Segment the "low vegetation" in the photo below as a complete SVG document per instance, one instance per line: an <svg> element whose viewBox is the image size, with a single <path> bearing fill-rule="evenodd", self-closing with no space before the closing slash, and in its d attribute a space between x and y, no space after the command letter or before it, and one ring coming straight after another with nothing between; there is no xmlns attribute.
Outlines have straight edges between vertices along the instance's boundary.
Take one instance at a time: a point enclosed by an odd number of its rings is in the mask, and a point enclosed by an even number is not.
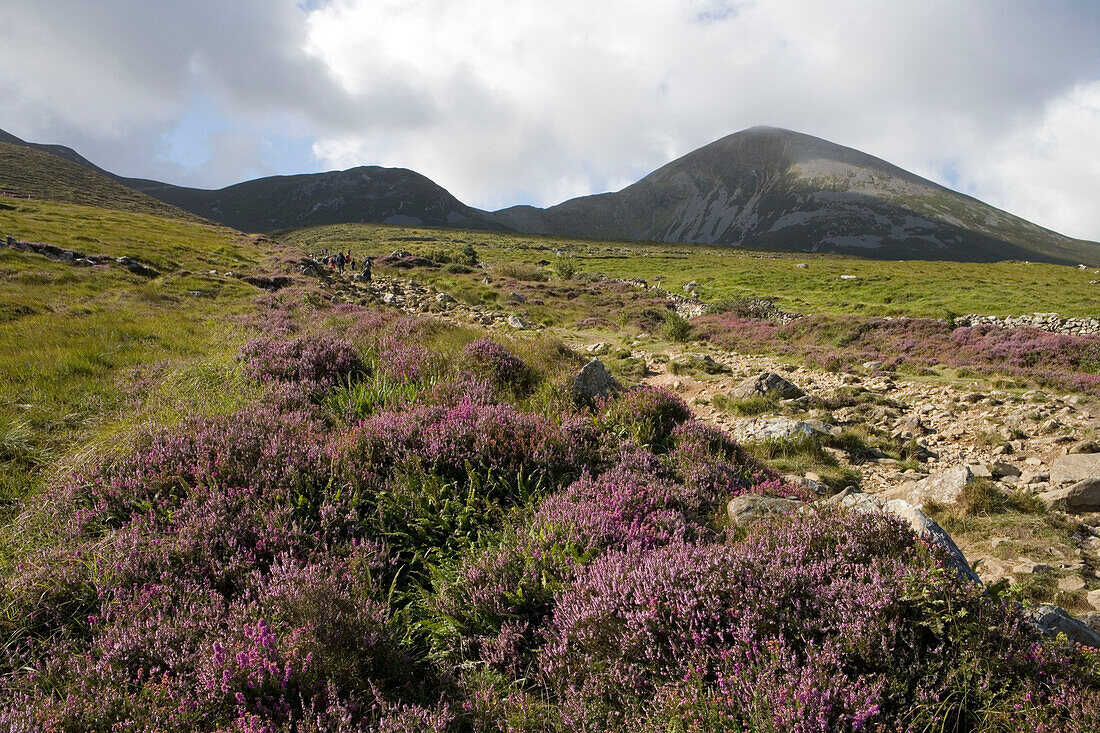
<svg viewBox="0 0 1100 733"><path fill-rule="evenodd" d="M1016 315L1038 311L1071 316L1096 316L1097 276L1094 270L1025 262L977 263L866 260L852 257L803 253L783 253L704 245L611 242L500 233L401 228L367 224L341 224L281 233L281 237L308 250L321 247L386 254L398 248L420 253L472 244L487 265L514 264L548 268L560 273L559 262L568 261L569 274L558 274L563 279L600 275L625 279L641 278L677 294L690 282L705 301L716 306L724 303L743 317L754 317L754 311L736 307L766 299L787 312L874 317L895 316L944 319L950 314Z"/></svg>
<svg viewBox="0 0 1100 733"><path fill-rule="evenodd" d="M12 250L0 250L6 321L0 324L0 417L6 512L0 531L0 730L41 731L578 731L1096 730L1100 725L1097 654L1037 635L1013 600L1042 589L989 592L957 580L940 552L889 515L849 513L819 504L745 528L728 526L727 501L747 492L804 500L815 498L781 474L814 468L838 490L854 478L833 454L880 451L904 459L905 446L868 430L740 446L666 390L638 386L588 405L573 397L570 380L586 359L558 340L562 334L615 335L605 360L628 383L647 367L626 340L690 338L695 332L655 290L597 278L607 268L564 239L562 261L549 245L492 235L369 227L329 227L290 234L288 246L199 224L27 200L0 211L0 231L115 257L139 257L161 273L150 279L111 265L81 268ZM405 269L379 263L378 275L412 274L470 304L505 303L547 331L512 337L333 299L293 268L296 257L321 247L379 254L406 248L434 265ZM1023 500L978 484L960 511L939 515L964 541L996 523L1022 517L1053 536L1071 531ZM226 271L288 275L289 284L271 293ZM808 409L869 406L873 399L854 391ZM631 257L640 268L669 255L639 247ZM729 401L723 409L750 414L767 406Z"/></svg>

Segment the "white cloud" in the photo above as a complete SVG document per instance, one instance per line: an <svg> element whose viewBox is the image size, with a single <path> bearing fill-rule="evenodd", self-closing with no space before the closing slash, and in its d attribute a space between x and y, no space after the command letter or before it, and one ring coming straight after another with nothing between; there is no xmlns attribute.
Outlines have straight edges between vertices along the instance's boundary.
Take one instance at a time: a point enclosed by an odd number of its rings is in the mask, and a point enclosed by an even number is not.
<svg viewBox="0 0 1100 733"><path fill-rule="evenodd" d="M1034 222L1050 222L1059 232L1082 238L1100 239L1100 98L1100 81L1078 85L1048 103L1040 119L1021 125L992 146L967 159L963 184L979 193L988 202Z"/></svg>
<svg viewBox="0 0 1100 733"><path fill-rule="evenodd" d="M1098 29L1097 12L1076 16L1023 3L822 3L811 0L727 3L679 0L643 3L564 0L518 3L505 0L375 2L371 0L341 0L311 14L307 50L325 63L349 93L386 99L384 85L402 78L407 90L433 104L432 112L405 124L370 111L362 129L322 137L313 151L331 166L368 162L411 167L436 180L465 201L488 208L524 201L544 205L572 196L618 188L679 155L726 134L758 123L784 126L857 147L938 180L951 179L957 167L977 193L994 191L989 182L969 175L970 163L1027 141L1027 125L1040 123L1038 111L1075 82L1100 76L1100 67L1087 39ZM1081 203L1070 198L1063 207L1027 207L1057 229ZM1047 197L1062 198L1073 173L1062 164L1043 181ZM1014 189L1016 203L1032 192L1011 176L1001 190Z"/></svg>
<svg viewBox="0 0 1100 733"><path fill-rule="evenodd" d="M1100 78L1100 7L1093 3L1040 3L1033 0L928 0L919 3L883 0L600 0L335 0L301 3L294 0L178 0L165 4L139 0L7 0L0 9L0 26L6 29L5 63L0 66L0 127L34 140L70 144L101 165L131 175L164 175L196 185L223 185L261 170L283 173L367 164L408 167L429 176L467 203L489 209L516 203L552 204L572 196L620 188L670 160L729 133L760 123L787 127L858 148L926 176L946 182L1053 228L1100 239L1100 224L1085 197L1096 181L1095 85ZM191 161L172 159L172 150L207 149ZM276 159L290 140L301 141L301 152ZM187 134L204 135L196 145L179 145ZM195 115L196 98L211 110ZM216 125L194 118L217 115Z"/></svg>

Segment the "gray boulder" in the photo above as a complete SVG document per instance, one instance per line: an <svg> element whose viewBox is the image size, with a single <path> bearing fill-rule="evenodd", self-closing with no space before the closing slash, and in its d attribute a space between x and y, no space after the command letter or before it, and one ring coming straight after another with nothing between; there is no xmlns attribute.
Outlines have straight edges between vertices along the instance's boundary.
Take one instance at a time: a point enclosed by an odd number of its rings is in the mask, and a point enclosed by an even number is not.
<svg viewBox="0 0 1100 733"><path fill-rule="evenodd" d="M757 494L743 494L730 500L727 506L727 512L732 523L741 526L748 526L766 517L788 514L802 510L806 505L800 501Z"/></svg>
<svg viewBox="0 0 1100 733"><path fill-rule="evenodd" d="M510 327L517 329L526 329L529 327L526 321L521 317L515 314L508 316L507 322Z"/></svg>
<svg viewBox="0 0 1100 733"><path fill-rule="evenodd" d="M1042 605L1034 608L1025 609L1025 612L1039 632L1049 637L1056 637L1060 634L1064 634L1069 640L1082 645L1094 648L1100 648L1100 635L1086 624L1072 616L1061 607L1050 605Z"/></svg>
<svg viewBox="0 0 1100 733"><path fill-rule="evenodd" d="M1100 478L1100 453L1087 453L1083 454L1073 454L1061 456L1055 459L1050 469L1050 481L1054 484L1062 484L1075 483L1090 478Z"/></svg>
<svg viewBox="0 0 1100 733"><path fill-rule="evenodd" d="M598 358L593 358L581 370L574 379L571 388L572 394L577 401L588 404L594 404L596 399L608 397L621 391L622 387L612 376Z"/></svg>
<svg viewBox="0 0 1100 733"><path fill-rule="evenodd" d="M749 378L738 385L731 391L730 396L734 399L747 399L758 396L772 397L782 399L794 399L805 396L803 390L779 375L771 372L765 372L755 377Z"/></svg>
<svg viewBox="0 0 1100 733"><path fill-rule="evenodd" d="M962 464L933 472L926 478L920 481L905 484L899 489L889 493L914 505L919 506L930 503L945 505L955 504L966 486L979 478L988 477L990 472L971 464Z"/></svg>
<svg viewBox="0 0 1100 733"><path fill-rule="evenodd" d="M143 277L152 278L159 276L160 273L154 269L139 262L129 257L120 257L115 261L133 273Z"/></svg>
<svg viewBox="0 0 1100 733"><path fill-rule="evenodd" d="M1011 464L1003 462L995 462L991 468L992 477L998 479L1009 477L1020 477L1022 472L1019 468Z"/></svg>
<svg viewBox="0 0 1100 733"><path fill-rule="evenodd" d="M1050 508L1072 513L1083 513L1100 511L1100 478L1089 478L1077 482L1067 487L1056 489L1038 494L1038 498Z"/></svg>
<svg viewBox="0 0 1100 733"><path fill-rule="evenodd" d="M730 432L739 442L762 442L769 439L785 439L802 436L828 435L828 427L817 421L800 421L785 417L772 417L770 418L755 418L738 421L730 425Z"/></svg>

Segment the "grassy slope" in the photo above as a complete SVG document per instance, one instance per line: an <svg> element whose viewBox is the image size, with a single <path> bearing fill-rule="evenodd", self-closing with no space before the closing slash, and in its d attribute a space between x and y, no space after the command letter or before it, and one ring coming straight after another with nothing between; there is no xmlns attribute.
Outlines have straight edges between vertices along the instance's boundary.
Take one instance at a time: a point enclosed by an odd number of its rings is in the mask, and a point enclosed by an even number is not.
<svg viewBox="0 0 1100 733"><path fill-rule="evenodd" d="M95 254L140 256L165 274L150 281L117 266L78 268L28 253L0 247L0 489L3 500L32 491L45 471L57 469L88 443L111 444L114 435L134 421L171 419L175 409L199 409L231 397L234 381L229 361L241 337L228 318L245 311L258 290L238 280L205 274L209 269L260 269L274 255L252 239L224 228L140 214L37 201L4 199L5 207L0 209L0 232ZM136 410L149 403L149 389L160 389L152 414L138 415ZM200 372L188 371L188 366L201 358L206 364Z"/></svg>
<svg viewBox="0 0 1100 733"><path fill-rule="evenodd" d="M771 253L710 246L598 242L565 238L347 224L304 229L282 234L284 240L308 248L350 249L357 254L385 254L398 248L421 253L473 243L485 263L557 261L556 249L573 258L579 271L624 278L643 277L651 283L662 277L666 289L678 293L686 282L697 281L699 294L708 302L734 296L772 298L784 310L807 313L942 317L949 312L1009 315L1037 312L1057 312L1065 316L1100 316L1100 286L1088 283L1098 278L1094 271L1047 264L1008 262L987 264L914 261L880 261L828 255ZM433 241L400 241L409 236ZM856 275L856 280L842 280L840 275Z"/></svg>
<svg viewBox="0 0 1100 733"><path fill-rule="evenodd" d="M0 143L0 192L26 197L80 205L95 206L198 222L204 221L200 217L129 188L101 174L49 153L6 143ZM11 205L11 200L0 200L0 206Z"/></svg>

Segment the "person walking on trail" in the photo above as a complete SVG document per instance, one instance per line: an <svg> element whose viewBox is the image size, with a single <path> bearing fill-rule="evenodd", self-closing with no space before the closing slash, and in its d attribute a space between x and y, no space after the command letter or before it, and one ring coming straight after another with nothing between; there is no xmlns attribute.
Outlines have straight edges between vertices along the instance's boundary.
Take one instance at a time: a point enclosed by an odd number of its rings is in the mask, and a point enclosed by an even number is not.
<svg viewBox="0 0 1100 733"><path fill-rule="evenodd" d="M336 258L336 265L339 272L343 273L346 263L346 258L343 252L340 252Z"/></svg>
<svg viewBox="0 0 1100 733"><path fill-rule="evenodd" d="M366 257L364 261L364 266L362 276L363 281L367 282L371 282L372 274L372 261L370 257Z"/></svg>

